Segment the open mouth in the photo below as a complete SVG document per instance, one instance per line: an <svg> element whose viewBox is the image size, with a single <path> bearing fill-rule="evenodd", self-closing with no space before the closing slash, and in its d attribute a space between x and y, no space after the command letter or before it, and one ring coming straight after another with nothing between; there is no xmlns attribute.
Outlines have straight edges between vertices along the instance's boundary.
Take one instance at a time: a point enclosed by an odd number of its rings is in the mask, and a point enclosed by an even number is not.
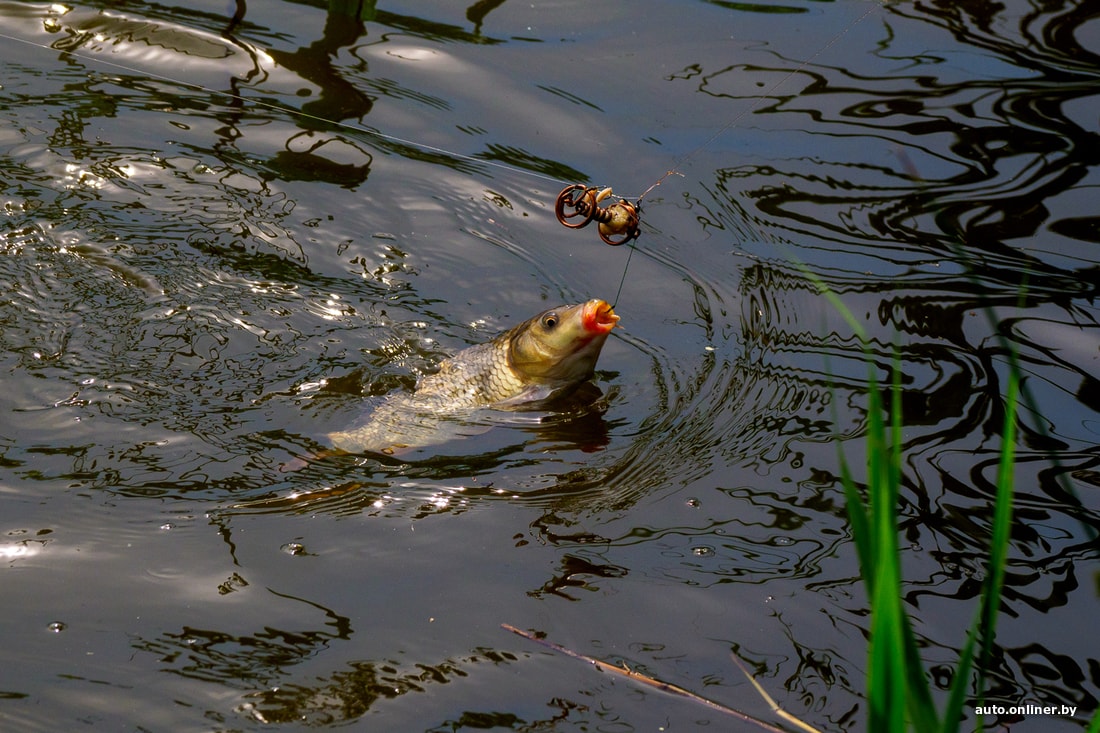
<svg viewBox="0 0 1100 733"><path fill-rule="evenodd" d="M583 316L583 324L587 330L602 334L609 333L616 325L621 318L614 313L612 306L602 300L595 299L587 302L584 307Z"/></svg>

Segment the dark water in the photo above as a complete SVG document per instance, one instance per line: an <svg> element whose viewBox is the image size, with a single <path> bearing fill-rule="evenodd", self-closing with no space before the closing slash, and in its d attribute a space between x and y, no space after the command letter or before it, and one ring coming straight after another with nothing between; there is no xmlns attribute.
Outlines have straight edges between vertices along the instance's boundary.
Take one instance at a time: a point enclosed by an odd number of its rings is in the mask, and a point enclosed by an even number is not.
<svg viewBox="0 0 1100 733"><path fill-rule="evenodd" d="M1017 349L1029 398L1019 417L1016 514L990 702L1077 705L1077 718L1030 716L1013 731L1081 730L1100 693L1098 610L1100 283L1100 5L1086 2L733 2L381 3L358 20L320 2L46 4L0 1L0 163L4 220L0 235L0 579L0 724L10 730L230 731L283 729L588 731L727 730L738 724L712 710L608 676L501 630L504 621L608 662L623 663L768 720L770 713L728 657L734 651L785 709L825 731L864 730L867 609L839 484L838 444L856 467L863 462L867 369L853 329L820 294L815 279L837 293L870 337L879 379L901 357L905 457L901 507L907 600L935 685L949 684L983 576L1010 349ZM617 306L625 327L606 345L597 376L607 410L578 419L502 425L483 435L393 459L331 458L290 473L279 468L358 416L371 396L407 388L446 353L488 337L553 303L614 297L629 253L557 224L551 201L566 182L593 182L635 197L673 166L679 168L644 200L643 230Z"/></svg>

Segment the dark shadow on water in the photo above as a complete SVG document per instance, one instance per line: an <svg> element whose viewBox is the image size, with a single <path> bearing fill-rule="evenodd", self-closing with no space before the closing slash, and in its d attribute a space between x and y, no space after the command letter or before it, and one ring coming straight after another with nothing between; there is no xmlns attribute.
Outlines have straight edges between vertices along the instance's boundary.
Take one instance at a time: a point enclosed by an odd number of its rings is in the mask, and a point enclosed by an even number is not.
<svg viewBox="0 0 1100 733"><path fill-rule="evenodd" d="M601 609L623 595L723 602L723 614L747 594L789 593L798 603L737 611L772 628L756 640L730 630L728 641L769 680L843 731L860 717L866 609L854 568L835 457L837 444L860 466L866 425L866 366L857 336L822 300L817 281L837 294L865 326L880 384L899 356L905 460L901 504L906 594L936 686L947 689L960 639L950 625L971 610L984 567L1010 339L1039 407L1021 413L1016 520L1002 609L1017 631L995 649L995 697L1096 705L1095 654L1060 634L1058 621L1094 600L1098 475L1098 222L1090 198L1100 157L1094 111L1100 60L1088 38L1100 13L1095 3L883 5L847 35L866 44L808 58L799 34L771 36L774 25L844 4L694 3L683 7L745 22L767 15L767 41L712 51L654 46L646 53L680 71L647 77L642 60L625 97L597 96L580 73L518 78L567 112L622 122L669 91L688 101L657 121L685 146L750 109L654 203L632 272L641 314L620 342L607 409L537 424L493 424L487 433L408 456L330 456L285 474L279 464L324 447L314 439L363 400L405 388L444 350L434 338L463 342L480 334L461 319L486 312L484 287L449 287L448 276L481 277L477 257L440 260L432 239L479 231L482 216L512 217L532 190L500 178L497 204L481 205L490 162L585 181L575 157L540 154L490 132L471 160L337 125L367 123L384 101L466 122L463 91L444 92L411 76L383 78L354 52L402 35L426 46L519 54L533 42L482 33L501 2L475 2L465 10L471 28L354 4L328 15L317 38L262 27L242 2L237 17L131 2L123 19L86 5L53 19L42 6L13 5L11 19L57 26L4 80L2 167L12 181L0 243L0 365L7 380L0 451L5 491L32 510L66 498L129 510L143 522L163 508L208 515L230 554L215 597L233 603L252 592L299 617L181 624L133 640L164 672L240 693L240 708L203 711L225 725L300 720L319 725L346 723L393 700L426 700L504 667L512 677L523 655L446 640L448 651L373 654L353 648L369 634L352 613L265 590L244 568L245 522L345 528L360 517L370 530L412 525L429 530L472 510L512 518L502 537L526 573L509 600L552 610ZM439 714L432 727L600 726L592 689L574 700L550 700L538 715L473 706ZM509 274L524 288L555 292L591 274L533 245ZM582 17L562 53L622 54ZM151 75L184 68L229 97ZM46 526L12 516L11 544ZM95 59L122 59L134 69L100 69ZM720 637L700 614L692 628ZM682 641L681 625L655 632ZM466 514L456 536L482 518ZM424 201L436 213L402 210Z"/></svg>

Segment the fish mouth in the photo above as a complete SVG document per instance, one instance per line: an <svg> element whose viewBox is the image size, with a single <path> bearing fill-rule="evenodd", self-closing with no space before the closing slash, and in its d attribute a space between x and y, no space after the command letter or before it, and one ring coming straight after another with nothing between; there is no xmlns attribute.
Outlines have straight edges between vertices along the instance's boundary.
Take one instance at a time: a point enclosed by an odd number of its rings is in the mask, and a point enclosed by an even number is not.
<svg viewBox="0 0 1100 733"><path fill-rule="evenodd" d="M582 321L586 330L597 334L608 334L616 325L620 319L611 306L603 300L595 299L585 303L582 315Z"/></svg>

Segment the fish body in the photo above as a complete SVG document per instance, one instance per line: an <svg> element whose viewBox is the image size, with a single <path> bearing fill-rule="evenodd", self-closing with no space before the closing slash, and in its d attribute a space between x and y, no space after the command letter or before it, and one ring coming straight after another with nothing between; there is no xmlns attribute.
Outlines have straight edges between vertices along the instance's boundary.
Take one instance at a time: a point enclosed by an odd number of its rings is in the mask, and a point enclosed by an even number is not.
<svg viewBox="0 0 1100 733"><path fill-rule="evenodd" d="M507 409L535 409L567 395L591 378L605 339L620 319L603 300L593 299L581 304L555 307L532 317L489 342L472 346L441 362L438 372L423 377L412 394L394 394L381 403L362 425L327 435L335 449L352 453L377 452L386 454L445 442L453 438L483 432L485 428L467 421L479 408Z"/></svg>

